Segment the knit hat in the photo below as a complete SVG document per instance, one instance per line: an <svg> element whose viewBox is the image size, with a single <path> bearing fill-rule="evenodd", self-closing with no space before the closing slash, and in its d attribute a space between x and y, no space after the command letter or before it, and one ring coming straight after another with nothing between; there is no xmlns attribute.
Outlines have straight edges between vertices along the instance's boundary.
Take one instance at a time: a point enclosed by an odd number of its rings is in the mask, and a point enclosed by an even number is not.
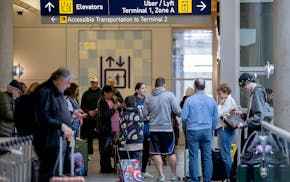
<svg viewBox="0 0 290 182"><path fill-rule="evenodd" d="M187 87L189 88L186 88L185 94L186 96L190 96L194 94L194 89L191 87Z"/></svg>
<svg viewBox="0 0 290 182"><path fill-rule="evenodd" d="M9 84L9 86L11 86L18 89L22 92L23 92L23 88L21 84L16 80L12 80Z"/></svg>
<svg viewBox="0 0 290 182"><path fill-rule="evenodd" d="M244 73L240 75L239 79L239 83L240 87L242 85L248 84L247 83L255 81L254 80L254 78L252 74L248 73Z"/></svg>

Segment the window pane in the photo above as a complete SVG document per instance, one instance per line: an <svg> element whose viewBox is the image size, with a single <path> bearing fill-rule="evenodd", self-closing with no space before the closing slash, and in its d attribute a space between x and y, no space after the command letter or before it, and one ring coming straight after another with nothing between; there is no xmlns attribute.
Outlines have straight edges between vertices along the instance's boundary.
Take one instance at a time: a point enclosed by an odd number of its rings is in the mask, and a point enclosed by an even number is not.
<svg viewBox="0 0 290 182"><path fill-rule="evenodd" d="M185 89L190 86L192 87L195 78L203 78L207 79L207 87L206 92L210 95L212 95L212 74L213 70L212 63L212 30L177 30L173 32L173 52L172 56L173 66L172 77L175 82L173 83L174 87L173 90L179 99L183 97Z"/></svg>

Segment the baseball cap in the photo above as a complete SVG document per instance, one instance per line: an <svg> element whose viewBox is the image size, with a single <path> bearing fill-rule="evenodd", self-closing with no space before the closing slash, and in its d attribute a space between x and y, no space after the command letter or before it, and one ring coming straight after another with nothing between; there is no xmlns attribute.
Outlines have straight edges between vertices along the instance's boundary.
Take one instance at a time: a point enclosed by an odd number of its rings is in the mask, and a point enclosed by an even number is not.
<svg viewBox="0 0 290 182"><path fill-rule="evenodd" d="M96 76L91 76L90 78L90 82L98 82L98 80Z"/></svg>
<svg viewBox="0 0 290 182"><path fill-rule="evenodd" d="M239 85L242 86L248 83L253 81L254 78L252 74L248 73L244 73L240 75L239 80Z"/></svg>

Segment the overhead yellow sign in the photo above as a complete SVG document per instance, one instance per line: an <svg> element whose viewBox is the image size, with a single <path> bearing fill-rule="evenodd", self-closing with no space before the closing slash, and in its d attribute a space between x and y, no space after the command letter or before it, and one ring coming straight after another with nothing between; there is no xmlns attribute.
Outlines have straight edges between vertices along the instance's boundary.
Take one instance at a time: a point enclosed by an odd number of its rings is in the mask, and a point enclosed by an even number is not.
<svg viewBox="0 0 290 182"><path fill-rule="evenodd" d="M73 14L73 0L59 0L59 14Z"/></svg>
<svg viewBox="0 0 290 182"><path fill-rule="evenodd" d="M192 13L192 0L178 0L178 13L183 14Z"/></svg>

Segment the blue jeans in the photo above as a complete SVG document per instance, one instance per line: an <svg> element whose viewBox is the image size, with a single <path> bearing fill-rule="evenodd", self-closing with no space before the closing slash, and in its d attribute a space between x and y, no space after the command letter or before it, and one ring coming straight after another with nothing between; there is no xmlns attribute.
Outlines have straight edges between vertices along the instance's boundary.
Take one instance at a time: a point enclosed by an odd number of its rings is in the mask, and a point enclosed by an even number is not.
<svg viewBox="0 0 290 182"><path fill-rule="evenodd" d="M190 180L191 182L195 182L199 181L198 178L199 173L198 164L198 149L200 149L201 153L202 169L203 179L205 182L209 182L211 181L212 173L212 160L211 147L212 133L212 129L206 129L202 130L198 130L196 131L191 130L187 130L186 134L187 136L187 142L189 154L189 170Z"/></svg>
<svg viewBox="0 0 290 182"><path fill-rule="evenodd" d="M232 165L232 160L230 150L231 152L231 145L233 138L235 134L235 131L227 128L220 128L217 130L220 137L220 145L221 155L223 160L225 164L226 172L228 180L230 178L230 174Z"/></svg>
<svg viewBox="0 0 290 182"><path fill-rule="evenodd" d="M202 150L201 151L202 170L204 182L211 182L212 172L213 174L212 153L211 147L212 135L212 129L205 129L203 130L197 130L195 131L191 130L187 130L187 144L189 151L189 171L191 182L199 182L198 176L199 176L198 155L198 149Z"/></svg>

